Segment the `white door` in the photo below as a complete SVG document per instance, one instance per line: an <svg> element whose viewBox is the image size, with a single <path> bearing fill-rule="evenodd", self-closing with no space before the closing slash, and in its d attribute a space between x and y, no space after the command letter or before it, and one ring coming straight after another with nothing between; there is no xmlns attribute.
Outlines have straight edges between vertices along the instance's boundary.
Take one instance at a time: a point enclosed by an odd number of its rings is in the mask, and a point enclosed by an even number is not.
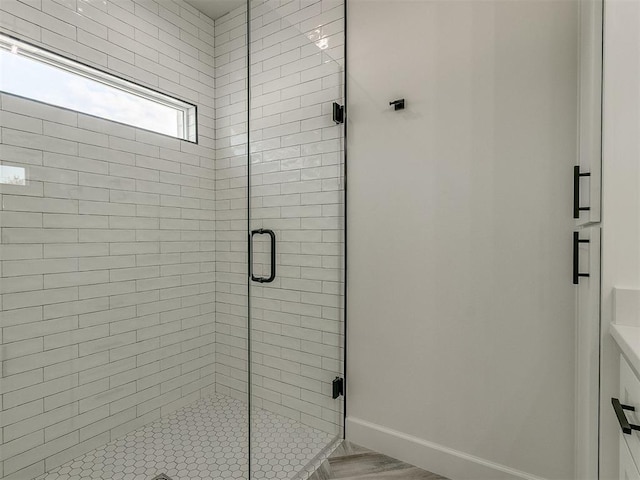
<svg viewBox="0 0 640 480"><path fill-rule="evenodd" d="M573 280L577 288L576 330L577 340L576 426L576 478L583 480L598 479L598 436L599 394L600 304L600 226L592 226L574 231L574 251Z"/></svg>
<svg viewBox="0 0 640 480"><path fill-rule="evenodd" d="M600 221L601 185L601 150L602 52L602 34L603 0L580 0L580 60L579 83L579 144L577 164L574 168L574 197L573 216L578 226Z"/></svg>

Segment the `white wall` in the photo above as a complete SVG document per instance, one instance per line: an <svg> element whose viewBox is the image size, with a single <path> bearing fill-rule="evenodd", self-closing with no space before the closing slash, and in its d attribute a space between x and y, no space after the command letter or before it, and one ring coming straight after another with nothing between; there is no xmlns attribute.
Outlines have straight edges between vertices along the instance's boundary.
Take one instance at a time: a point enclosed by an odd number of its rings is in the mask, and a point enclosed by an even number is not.
<svg viewBox="0 0 640 480"><path fill-rule="evenodd" d="M348 88L349 166L348 187L348 373L347 438L455 479L538 478L568 479L573 476L574 309L571 276L571 174L576 155L577 2L374 1L350 0L348 15ZM408 109L395 113L387 102L404 97Z"/></svg>
<svg viewBox="0 0 640 480"><path fill-rule="evenodd" d="M54 2L3 0L0 4L0 28L27 41L197 104L199 145L4 94L1 98L1 164L26 168L27 186L0 185L1 268L0 355L2 370L0 385L1 415L0 478L29 479L214 391L214 213L213 56L213 22L185 4L166 1Z"/></svg>
<svg viewBox="0 0 640 480"><path fill-rule="evenodd" d="M608 332L608 326L613 319L613 288L640 289L640 145L638 134L640 127L640 59L638 54L640 47L640 5L637 1L607 0L605 4L604 55L603 149L602 282L602 323L603 327L601 403L601 479L618 479L618 440L620 429L611 405L611 398L619 395L619 349Z"/></svg>

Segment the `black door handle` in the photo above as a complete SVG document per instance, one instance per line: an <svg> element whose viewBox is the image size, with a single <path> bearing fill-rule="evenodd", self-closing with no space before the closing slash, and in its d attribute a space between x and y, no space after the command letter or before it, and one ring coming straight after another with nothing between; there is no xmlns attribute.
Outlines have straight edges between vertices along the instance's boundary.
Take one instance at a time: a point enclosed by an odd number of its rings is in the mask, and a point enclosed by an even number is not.
<svg viewBox="0 0 640 480"><path fill-rule="evenodd" d="M579 232L573 232L573 284L579 284L579 277L590 277L589 273L579 273L579 243L590 243L590 240L582 239L579 238Z"/></svg>
<svg viewBox="0 0 640 480"><path fill-rule="evenodd" d="M622 431L625 434L631 435L632 430L640 431L640 425L630 424L628 421L624 412L624 410L635 411L635 407L621 404L618 398L612 398L611 401Z"/></svg>
<svg viewBox="0 0 640 480"><path fill-rule="evenodd" d="M590 173L580 173L580 166L575 165L574 168L574 179L573 177L574 185L574 189L573 212L573 218L578 219L580 215L580 211L589 211L591 207L580 207L580 177L590 177Z"/></svg>
<svg viewBox="0 0 640 480"><path fill-rule="evenodd" d="M258 229L252 231L249 240L249 260L251 280L260 283L269 283L273 282L276 276L276 237L274 232L269 229ZM257 234L266 234L270 236L271 246L271 261L270 276L266 278L262 277L254 276L253 271L253 247L252 249L253 241L253 236Z"/></svg>

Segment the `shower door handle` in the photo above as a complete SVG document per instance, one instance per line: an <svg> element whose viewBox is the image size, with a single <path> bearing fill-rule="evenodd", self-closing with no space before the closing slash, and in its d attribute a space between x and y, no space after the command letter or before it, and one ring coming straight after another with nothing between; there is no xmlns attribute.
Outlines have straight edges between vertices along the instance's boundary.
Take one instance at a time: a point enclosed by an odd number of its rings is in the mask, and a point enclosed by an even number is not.
<svg viewBox="0 0 640 480"><path fill-rule="evenodd" d="M249 243L249 263L251 280L260 283L269 283L273 282L276 276L276 236L272 229L257 229L252 231L251 232ZM265 234L270 236L271 246L271 261L270 276L265 278L256 276L253 273L253 236Z"/></svg>

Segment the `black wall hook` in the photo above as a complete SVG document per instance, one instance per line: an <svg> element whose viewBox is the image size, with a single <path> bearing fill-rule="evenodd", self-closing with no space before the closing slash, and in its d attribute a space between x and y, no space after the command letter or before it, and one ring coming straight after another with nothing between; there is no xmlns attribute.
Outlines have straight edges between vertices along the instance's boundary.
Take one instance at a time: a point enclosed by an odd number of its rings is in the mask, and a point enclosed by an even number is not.
<svg viewBox="0 0 640 480"><path fill-rule="evenodd" d="M389 103L389 105L390 105L394 106L394 110L401 110L405 108L405 99L399 99Z"/></svg>

